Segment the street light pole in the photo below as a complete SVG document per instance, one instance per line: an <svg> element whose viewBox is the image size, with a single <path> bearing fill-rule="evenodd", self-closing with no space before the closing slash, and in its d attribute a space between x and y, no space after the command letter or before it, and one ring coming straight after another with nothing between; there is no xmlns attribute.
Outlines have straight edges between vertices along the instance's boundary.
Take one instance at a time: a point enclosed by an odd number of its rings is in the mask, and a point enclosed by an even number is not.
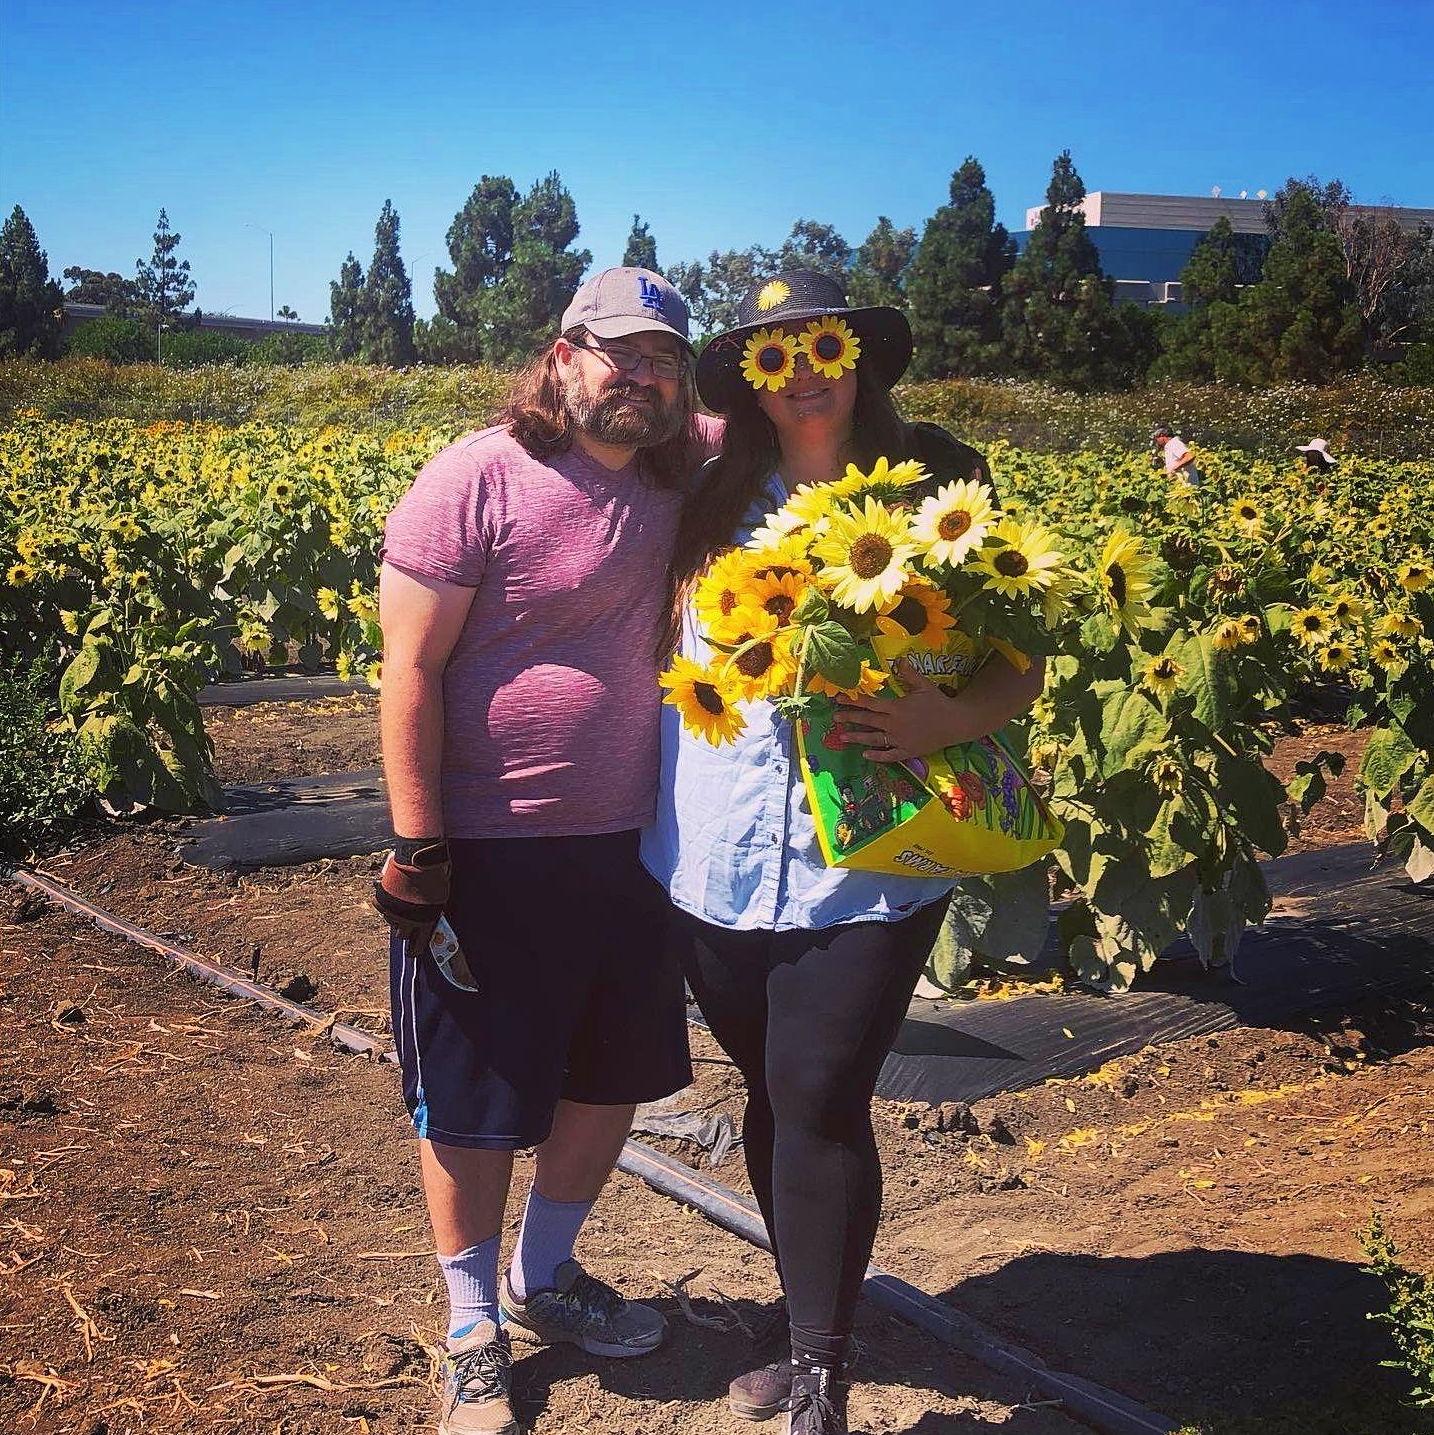
<svg viewBox="0 0 1434 1435"><path fill-rule="evenodd" d="M270 300L270 322L274 322L274 235L272 230L265 225L261 225L250 221L244 221L244 227L250 227L267 234L269 243L269 278Z"/></svg>

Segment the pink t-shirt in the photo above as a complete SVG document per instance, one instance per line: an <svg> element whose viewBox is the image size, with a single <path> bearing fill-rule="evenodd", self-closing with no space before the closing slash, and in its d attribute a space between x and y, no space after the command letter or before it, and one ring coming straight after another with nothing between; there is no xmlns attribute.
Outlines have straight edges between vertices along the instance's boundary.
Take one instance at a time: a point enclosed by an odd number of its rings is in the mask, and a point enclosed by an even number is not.
<svg viewBox="0 0 1434 1435"><path fill-rule="evenodd" d="M429 461L387 520L382 560L404 571L477 590L444 676L443 805L446 835L462 838L596 834L640 827L651 819L655 802L660 699L654 650L663 616L666 573L682 497L643 478L636 464L611 472L577 447L544 462L533 458L501 427L461 438ZM698 417L707 454L720 442L720 422Z"/></svg>

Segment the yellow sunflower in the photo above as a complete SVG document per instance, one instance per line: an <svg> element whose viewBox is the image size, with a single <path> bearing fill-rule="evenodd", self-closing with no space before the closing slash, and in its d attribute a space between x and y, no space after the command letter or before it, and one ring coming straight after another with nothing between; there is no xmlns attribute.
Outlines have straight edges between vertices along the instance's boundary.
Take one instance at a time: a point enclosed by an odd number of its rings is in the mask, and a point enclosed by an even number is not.
<svg viewBox="0 0 1434 1435"><path fill-rule="evenodd" d="M671 668L659 676L659 684L667 690L663 700L678 709L686 729L716 746L735 740L745 729L745 720L735 706L741 696L735 679L722 676L720 670L707 668L682 656L676 656Z"/></svg>
<svg viewBox="0 0 1434 1435"><path fill-rule="evenodd" d="M827 533L813 545L812 555L824 564L823 579L831 584L831 594L836 602L861 614L892 599L910 576L906 564L916 551L905 516L893 513L875 499L867 498L862 512L833 513Z"/></svg>
<svg viewBox="0 0 1434 1435"><path fill-rule="evenodd" d="M1313 647L1326 640L1332 632L1332 622L1329 614L1322 609L1312 608L1304 608L1296 611L1291 615L1290 630L1301 644L1306 647Z"/></svg>
<svg viewBox="0 0 1434 1435"><path fill-rule="evenodd" d="M1394 679L1400 676L1408 669L1408 661L1400 649L1388 637L1376 641L1370 648L1370 657Z"/></svg>
<svg viewBox="0 0 1434 1435"><path fill-rule="evenodd" d="M983 588L993 589L1003 596L1017 597L1049 588L1064 565L1064 555L1054 547L1054 535L1038 524L1026 524L1006 516L989 533L991 541L982 548L974 566L988 576Z"/></svg>
<svg viewBox="0 0 1434 1435"><path fill-rule="evenodd" d="M771 615L778 624L784 626L790 624L792 611L801 603L809 585L801 575L791 569L779 573L765 568L754 579L750 587L744 591L744 605L751 604Z"/></svg>
<svg viewBox="0 0 1434 1435"><path fill-rule="evenodd" d="M950 603L945 594L933 584L914 578L904 586L891 604L878 611L877 628L890 642L882 645L883 655L889 660L911 648L938 649L944 645L946 632L956 625L950 613Z"/></svg>
<svg viewBox="0 0 1434 1435"><path fill-rule="evenodd" d="M1151 621L1149 599L1155 588L1150 578L1154 559L1141 540L1123 529L1117 528L1108 537L1097 567L1099 589L1106 607L1119 626L1133 637Z"/></svg>
<svg viewBox="0 0 1434 1435"><path fill-rule="evenodd" d="M913 536L924 549L923 560L928 563L959 566L971 552L980 547L992 525L1001 517L991 501L991 490L979 480L963 480L946 484L933 496L926 499L916 513L912 526Z"/></svg>
<svg viewBox="0 0 1434 1435"><path fill-rule="evenodd" d="M1076 574L1068 568L1057 569L1051 582L1042 592L1040 597L1043 620L1048 627L1054 627L1061 621L1079 584Z"/></svg>
<svg viewBox="0 0 1434 1435"><path fill-rule="evenodd" d="M1410 639L1420 636L1423 630L1422 622L1416 617L1399 611L1392 611L1383 615L1374 627L1380 635Z"/></svg>
<svg viewBox="0 0 1434 1435"><path fill-rule="evenodd" d="M766 699L791 691L797 666L791 643L791 633L766 632L743 637L738 648L722 666L722 672L735 683L740 697L745 700Z"/></svg>
<svg viewBox="0 0 1434 1435"><path fill-rule="evenodd" d="M1323 670L1335 672L1343 671L1351 666L1355 658L1354 652L1350 645L1335 640L1323 647L1319 654L1319 664Z"/></svg>
<svg viewBox="0 0 1434 1435"><path fill-rule="evenodd" d="M1260 617L1253 614L1248 614L1238 620L1243 630L1246 642L1252 644L1258 641L1263 635L1264 630Z"/></svg>
<svg viewBox="0 0 1434 1435"><path fill-rule="evenodd" d="M790 297L791 291L790 286L783 280L775 279L764 285L756 300L756 307L760 312L765 313L777 307Z"/></svg>
<svg viewBox="0 0 1434 1435"><path fill-rule="evenodd" d="M843 320L835 316L827 316L819 320L809 323L798 341L800 349L814 372L829 379L840 379L844 371L854 369L861 352L860 340Z"/></svg>
<svg viewBox="0 0 1434 1435"><path fill-rule="evenodd" d="M842 688L831 682L814 670L806 672L803 681L804 691L834 697L871 696L880 691L886 682L886 674L879 668L863 659L858 684L850 688Z"/></svg>
<svg viewBox="0 0 1434 1435"><path fill-rule="evenodd" d="M731 647L757 637L774 635L780 625L776 617L753 602L753 590L754 580L748 579L737 589L738 603L724 614L715 616L707 628L708 637L716 643Z"/></svg>
<svg viewBox="0 0 1434 1435"><path fill-rule="evenodd" d="M1260 507L1252 498L1242 497L1233 503L1230 510L1231 522L1246 536L1255 536L1260 532L1263 516Z"/></svg>
<svg viewBox="0 0 1434 1435"><path fill-rule="evenodd" d="M1400 586L1410 592L1419 592L1429 587L1430 583L1434 581L1434 567L1422 559L1411 559L1399 565L1396 576Z"/></svg>
<svg viewBox="0 0 1434 1435"><path fill-rule="evenodd" d="M1178 688L1180 680L1185 674L1185 668L1170 656L1159 656L1149 659L1142 667L1142 685L1163 700L1171 696Z"/></svg>
<svg viewBox="0 0 1434 1435"><path fill-rule="evenodd" d="M743 350L742 375L760 392L763 388L778 392L795 373L795 363L798 351L798 339L778 327L759 329L747 340Z"/></svg>
<svg viewBox="0 0 1434 1435"><path fill-rule="evenodd" d="M814 572L814 565L806 550L806 542L799 532L780 536L760 546L749 542L748 549L759 556L760 566L755 568L753 576L757 578L795 576L810 578Z"/></svg>
<svg viewBox="0 0 1434 1435"><path fill-rule="evenodd" d="M829 486L845 500L860 500L870 496L889 504L901 499L904 490L927 479L930 475L918 460L906 460L891 466L885 457L879 457L869 473L864 473L853 464L849 464L843 477Z"/></svg>
<svg viewBox="0 0 1434 1435"><path fill-rule="evenodd" d="M1393 530L1393 523L1387 514L1379 514L1368 524L1367 531L1370 536L1379 539L1387 538Z"/></svg>
<svg viewBox="0 0 1434 1435"><path fill-rule="evenodd" d="M10 566L6 573L6 582L13 587L23 587L35 580L36 572L32 565L24 562L18 562Z"/></svg>
<svg viewBox="0 0 1434 1435"><path fill-rule="evenodd" d="M701 626L710 632L718 625L740 604L742 596L752 578L755 555L747 551L734 549L720 555L712 563L696 585L695 603Z"/></svg>
<svg viewBox="0 0 1434 1435"><path fill-rule="evenodd" d="M1244 623L1238 619L1225 619L1217 625L1212 634L1212 645L1217 652L1226 652L1236 649L1250 641Z"/></svg>
<svg viewBox="0 0 1434 1435"><path fill-rule="evenodd" d="M1359 625L1368 617L1369 611L1368 605L1354 594L1342 593L1328 599L1328 610L1335 625L1342 627Z"/></svg>

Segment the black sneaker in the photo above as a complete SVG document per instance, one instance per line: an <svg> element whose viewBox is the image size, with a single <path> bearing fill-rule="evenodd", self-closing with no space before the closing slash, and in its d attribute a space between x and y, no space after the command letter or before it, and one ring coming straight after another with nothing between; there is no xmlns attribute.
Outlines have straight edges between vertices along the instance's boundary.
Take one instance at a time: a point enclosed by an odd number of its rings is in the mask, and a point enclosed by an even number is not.
<svg viewBox="0 0 1434 1435"><path fill-rule="evenodd" d="M847 1410L849 1383L841 1379L838 1372L828 1369L797 1369L792 1380L787 1429L787 1435L848 1435Z"/></svg>
<svg viewBox="0 0 1434 1435"><path fill-rule="evenodd" d="M729 1409L744 1420L764 1421L788 1410L796 1371L789 1358L785 1357L736 1378L729 1385Z"/></svg>

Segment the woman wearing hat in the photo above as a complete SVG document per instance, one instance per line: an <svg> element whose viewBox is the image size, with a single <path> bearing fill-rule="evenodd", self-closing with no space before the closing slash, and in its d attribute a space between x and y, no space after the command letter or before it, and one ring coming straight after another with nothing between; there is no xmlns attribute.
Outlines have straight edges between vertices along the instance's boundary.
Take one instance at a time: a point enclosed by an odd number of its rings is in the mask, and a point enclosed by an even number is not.
<svg viewBox="0 0 1434 1435"><path fill-rule="evenodd" d="M643 858L675 904L688 981L715 1036L743 1073L748 1090L742 1147L788 1303L792 1356L732 1381L733 1411L760 1420L786 1410L790 1435L844 1435L850 1331L880 1212L881 1172L869 1114L874 1085L945 915L951 882L828 868L822 859L796 756L791 725L768 702L746 706L746 730L734 743L717 748L685 732L674 709L664 709L662 774L656 822L644 835ZM892 307L851 308L835 279L796 270L752 289L740 303L738 327L709 341L697 364L696 383L706 405L727 418L721 453L705 466L682 520L670 574L673 603L672 641L697 662L710 658L688 600L694 581L718 553L746 539L798 486L836 480L851 462L868 469L877 458L921 460L936 484L990 477L982 456L933 425L904 423L889 394L911 360L912 338L906 318ZM913 669L900 673L907 697L859 702L847 714L846 735L875 760L888 752L921 754L987 734L1027 708L1042 688L1043 670L992 659L959 696L948 696Z"/></svg>

